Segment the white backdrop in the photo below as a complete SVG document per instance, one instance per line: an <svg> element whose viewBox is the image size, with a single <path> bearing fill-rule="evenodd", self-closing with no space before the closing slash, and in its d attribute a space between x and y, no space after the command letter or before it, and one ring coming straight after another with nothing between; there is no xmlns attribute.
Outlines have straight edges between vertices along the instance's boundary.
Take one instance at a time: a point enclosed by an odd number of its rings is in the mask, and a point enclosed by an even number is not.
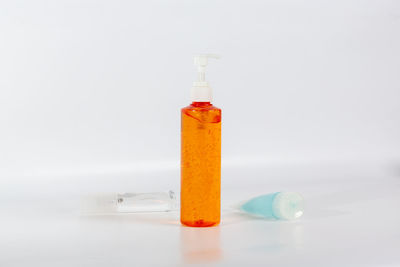
<svg viewBox="0 0 400 267"><path fill-rule="evenodd" d="M209 63L208 77L214 90L214 104L223 109L223 164L258 161L287 162L326 160L367 160L400 161L400 19L400 3L395 1L157 1L7 1L0 4L0 173L7 175L128 171L149 166L179 168L180 108L189 104L189 91L196 74L191 57L197 53L219 53L223 59Z"/></svg>
<svg viewBox="0 0 400 267"><path fill-rule="evenodd" d="M165 0L131 1L78 0L36 1L0 1L0 266L144 266L153 265L184 266L189 263L237 266L399 266L400 204L400 0L340 0L192 1ZM220 226L206 229L180 227L179 212L86 217L79 214L79 197L90 192L143 192L179 189L180 123L180 108L189 104L190 86L196 75L192 57L198 53L218 53L222 59L210 62L207 76L214 90L214 104L222 109L222 222ZM275 222L259 220L233 212L229 206L257 195L278 191L295 191L304 195L306 206L304 217L294 222Z"/></svg>

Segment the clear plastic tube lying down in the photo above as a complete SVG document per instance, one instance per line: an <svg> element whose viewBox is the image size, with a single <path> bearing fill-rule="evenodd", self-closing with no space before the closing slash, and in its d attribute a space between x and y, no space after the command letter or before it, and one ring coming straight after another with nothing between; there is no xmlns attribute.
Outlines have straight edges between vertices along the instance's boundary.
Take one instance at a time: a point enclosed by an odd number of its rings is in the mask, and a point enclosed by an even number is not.
<svg viewBox="0 0 400 267"><path fill-rule="evenodd" d="M129 213L152 212L165 212L177 210L178 206L174 191L166 192L144 193L102 194L96 194L85 197L82 203L82 212L85 214L108 214ZM300 194L292 192L276 192L255 197L249 200L245 201L238 205L235 209L252 215L268 219L287 220L291 220L296 219L302 216L304 211L304 199Z"/></svg>
<svg viewBox="0 0 400 267"><path fill-rule="evenodd" d="M84 197L82 203L82 212L85 214L102 214L125 213L152 212L165 212L175 210L177 209L177 200L173 191L166 192L142 193L116 193L94 194Z"/></svg>

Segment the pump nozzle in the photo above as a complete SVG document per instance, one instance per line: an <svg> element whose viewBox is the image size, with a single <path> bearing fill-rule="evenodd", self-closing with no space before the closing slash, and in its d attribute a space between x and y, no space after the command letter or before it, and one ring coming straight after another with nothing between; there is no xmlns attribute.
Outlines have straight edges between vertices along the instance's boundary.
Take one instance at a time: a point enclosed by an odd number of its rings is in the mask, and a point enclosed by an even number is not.
<svg viewBox="0 0 400 267"><path fill-rule="evenodd" d="M205 79L205 67L206 67L208 63L208 59L211 58L218 59L219 57L218 55L212 54L199 54L201 55L196 55L194 58L194 65L197 66L198 72L198 79L197 81L193 83L193 86L191 92L191 97L193 102L210 102L212 98L212 90L209 85L209 84Z"/></svg>

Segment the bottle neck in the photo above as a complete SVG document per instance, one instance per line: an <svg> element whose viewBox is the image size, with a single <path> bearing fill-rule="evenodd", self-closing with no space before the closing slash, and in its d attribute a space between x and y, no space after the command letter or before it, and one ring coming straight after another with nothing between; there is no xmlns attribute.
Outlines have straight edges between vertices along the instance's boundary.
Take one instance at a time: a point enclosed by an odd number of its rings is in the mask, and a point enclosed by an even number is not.
<svg viewBox="0 0 400 267"><path fill-rule="evenodd" d="M212 102L197 102L193 101L191 105L195 107L205 107L213 105L210 103Z"/></svg>
<svg viewBox="0 0 400 267"><path fill-rule="evenodd" d="M191 94L190 94L192 103L193 102L211 102L212 100L212 90L210 86L209 86L207 82L194 82L193 86L191 89Z"/></svg>

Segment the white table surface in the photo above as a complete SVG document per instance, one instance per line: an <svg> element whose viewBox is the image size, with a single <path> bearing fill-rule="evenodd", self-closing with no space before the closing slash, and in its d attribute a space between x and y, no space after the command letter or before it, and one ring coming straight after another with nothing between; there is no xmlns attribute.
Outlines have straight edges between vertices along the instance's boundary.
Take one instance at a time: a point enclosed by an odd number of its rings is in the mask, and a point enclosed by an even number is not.
<svg viewBox="0 0 400 267"><path fill-rule="evenodd" d="M140 192L179 189L179 170L151 171L113 174L109 173L94 175L50 175L15 177L2 177L0 191L0 266L184 266L189 264L229 266L400 266L400 167L392 164L306 164L302 165L280 165L223 167L222 223L219 227L197 228L182 227L178 222L179 212L139 214L129 214L113 216L82 216L79 211L79 198L87 193L100 192ZM302 193L306 201L305 215L297 221L267 221L240 214L227 209L230 205L253 196L274 191L294 191Z"/></svg>

